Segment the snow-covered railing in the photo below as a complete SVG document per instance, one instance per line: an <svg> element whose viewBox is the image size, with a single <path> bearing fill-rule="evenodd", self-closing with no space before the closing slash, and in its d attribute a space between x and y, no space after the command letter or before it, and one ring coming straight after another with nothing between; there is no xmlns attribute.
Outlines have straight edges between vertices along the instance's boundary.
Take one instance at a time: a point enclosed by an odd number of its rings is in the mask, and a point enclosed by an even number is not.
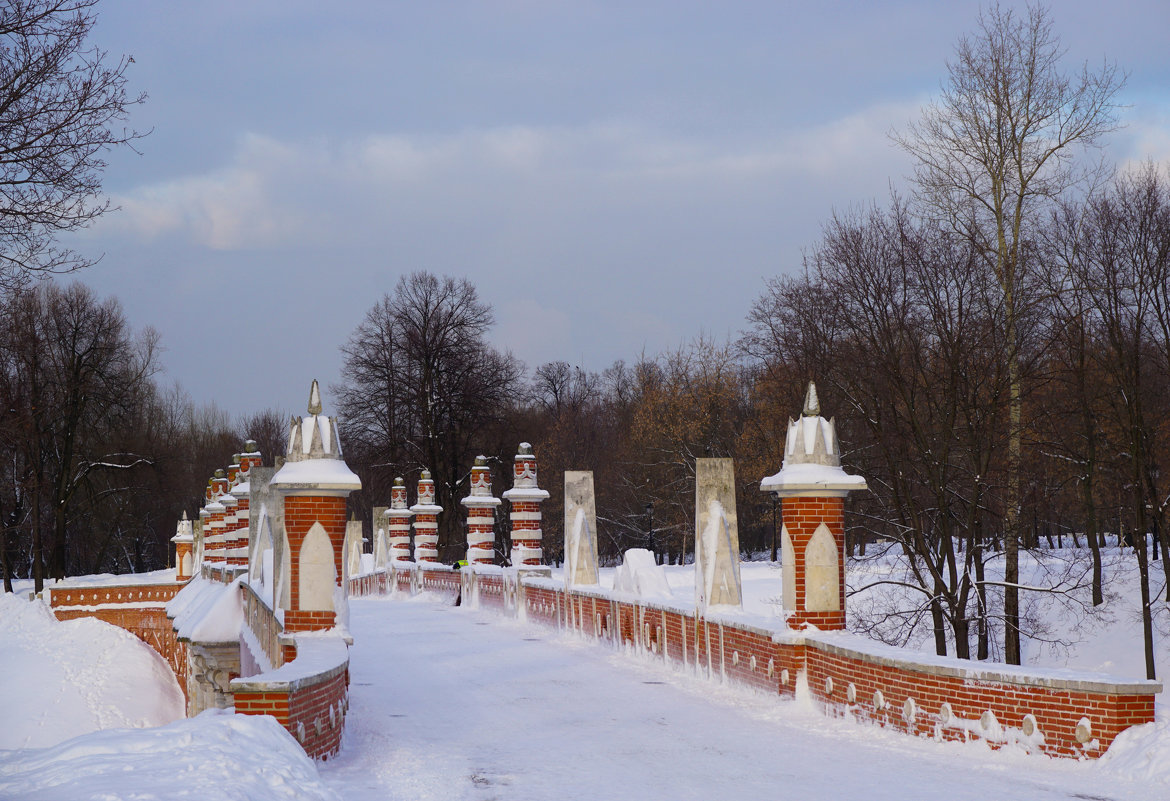
<svg viewBox="0 0 1170 801"><path fill-rule="evenodd" d="M245 582L241 584L243 592L244 622L241 632L242 646L241 653L243 662L246 656L250 661L242 670L244 674L259 672L282 665L284 661L283 649L280 642L283 629L280 620L262 596L249 584Z"/></svg>
<svg viewBox="0 0 1170 801"><path fill-rule="evenodd" d="M566 588L561 581L490 566L476 566L445 575L461 577L463 603L570 630L649 654L715 680L737 682L786 697L804 696L816 700L827 714L869 721L911 734L942 739L981 739L994 746L1010 743L1054 756L1093 757L1101 755L1124 729L1154 720L1154 699L1163 687L1156 681L1130 680L1086 672L1007 666L909 652L843 632L789 629L782 620L751 615L726 607L711 607L699 614L694 604L669 599L643 597L594 585ZM415 566L390 565L388 586L395 587L403 573Z"/></svg>
<svg viewBox="0 0 1170 801"><path fill-rule="evenodd" d="M309 756L325 760L338 752L348 706L348 647L345 637L331 632L314 632L294 635L296 658L274 669L255 675L231 680L231 687L235 700L235 711L240 714L272 715L298 740Z"/></svg>

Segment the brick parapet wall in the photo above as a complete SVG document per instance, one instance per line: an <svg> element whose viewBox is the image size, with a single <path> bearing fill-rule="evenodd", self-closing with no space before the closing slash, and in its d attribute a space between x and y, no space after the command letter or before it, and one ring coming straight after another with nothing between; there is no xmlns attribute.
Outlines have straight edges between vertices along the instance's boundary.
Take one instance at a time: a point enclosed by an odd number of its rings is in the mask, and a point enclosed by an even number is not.
<svg viewBox="0 0 1170 801"><path fill-rule="evenodd" d="M97 618L132 633L162 656L175 674L180 687L187 693L187 657L185 644L180 642L166 613L166 605L184 585L173 580L165 583L149 584L74 586L48 589L49 605L56 618L61 621L86 617Z"/></svg>
<svg viewBox="0 0 1170 801"><path fill-rule="evenodd" d="M257 677L236 679L232 683L235 701L235 711L239 714L265 714L274 716L301 745L310 757L324 760L336 755L339 749L349 702L348 697L349 676L347 656L342 663L311 675L300 676L291 681L278 678L279 673L274 673L271 678ZM295 659L287 667L295 668Z"/></svg>
<svg viewBox="0 0 1170 801"><path fill-rule="evenodd" d="M472 569L478 588L478 605L547 625L577 630L582 634L641 651L710 676L791 698L801 691L801 678L809 695L820 703L827 714L852 717L919 736L941 739L984 739L994 746L1014 741L1031 750L1057 756L1100 756L1124 728L1153 721L1155 696L1162 688L1157 682L1072 679L1044 672L937 657L918 662L913 655L838 633L774 629L716 616L697 618L693 612L664 605L621 598L599 588L560 589L546 581L518 579L515 599L510 599L509 582L517 580L507 572L476 575ZM1078 726L1086 718L1087 728L1078 739Z"/></svg>

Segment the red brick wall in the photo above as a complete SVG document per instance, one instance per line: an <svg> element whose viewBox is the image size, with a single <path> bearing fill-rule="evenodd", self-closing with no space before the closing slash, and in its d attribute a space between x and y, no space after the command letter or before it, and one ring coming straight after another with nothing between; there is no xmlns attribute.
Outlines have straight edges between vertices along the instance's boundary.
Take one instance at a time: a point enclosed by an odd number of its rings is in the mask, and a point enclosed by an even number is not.
<svg viewBox="0 0 1170 801"><path fill-rule="evenodd" d="M1154 720L1154 694L1119 691L1092 692L1049 686L1050 678L1037 675L1035 682L978 681L969 677L938 675L928 667L916 667L908 653L903 664L881 664L882 658L861 653L851 657L808 636L790 642L774 642L772 632L743 625L705 620L673 610L529 585L523 591L525 614L529 619L551 625L565 624L586 634L662 655L672 662L709 669L712 675L788 697L795 695L798 675L805 671L809 693L823 703L828 714L850 714L920 736L956 739L990 736L993 746L1009 738L1024 740L1021 730L1024 716L1032 714L1045 743L1031 745L1042 752L1060 756L1099 756L1124 728ZM1076 726L1083 716L1089 718L1097 749L1087 751L1076 739ZM989 709L1005 732L985 732L979 725L980 717ZM906 699L913 698L916 711L911 726L902 718ZM938 716L944 702L949 703L953 717L951 725L942 725ZM881 690L885 708L874 710L874 692ZM850 683L856 700L848 701Z"/></svg>
<svg viewBox="0 0 1170 801"><path fill-rule="evenodd" d="M310 757L324 760L336 755L339 749L345 716L348 710L348 668L318 682L307 682L292 690L275 689L262 691L238 690L234 693L236 713L241 714L265 714L274 716L300 743Z"/></svg>
<svg viewBox="0 0 1170 801"><path fill-rule="evenodd" d="M460 572L452 570L421 570L421 590L448 593L453 597L459 593L461 583Z"/></svg>

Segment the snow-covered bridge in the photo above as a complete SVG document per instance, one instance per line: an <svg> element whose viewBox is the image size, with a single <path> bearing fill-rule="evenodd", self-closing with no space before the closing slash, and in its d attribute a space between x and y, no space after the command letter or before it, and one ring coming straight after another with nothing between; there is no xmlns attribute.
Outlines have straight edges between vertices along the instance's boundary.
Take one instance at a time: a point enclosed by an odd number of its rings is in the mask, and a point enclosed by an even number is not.
<svg viewBox="0 0 1170 801"><path fill-rule="evenodd" d="M351 709L340 755L319 766L323 779L349 801L364 799L671 799L702 798L949 799L1148 798L1160 786L1119 779L1114 759L1081 763L991 750L984 743L941 743L907 737L869 725L827 718L811 706L738 687L720 686L623 649L601 646L573 635L460 607L423 595L410 600L356 599L351 602Z"/></svg>

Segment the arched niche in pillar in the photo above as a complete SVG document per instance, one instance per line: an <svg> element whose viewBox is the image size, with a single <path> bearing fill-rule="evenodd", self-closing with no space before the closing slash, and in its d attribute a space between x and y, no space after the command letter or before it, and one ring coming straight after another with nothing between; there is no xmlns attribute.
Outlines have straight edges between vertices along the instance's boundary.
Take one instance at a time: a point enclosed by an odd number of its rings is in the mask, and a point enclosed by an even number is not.
<svg viewBox="0 0 1170 801"><path fill-rule="evenodd" d="M795 564L795 554L790 535L786 526L782 524L781 533L782 585L782 600L783 608L791 611L796 609L796 587Z"/></svg>
<svg viewBox="0 0 1170 801"><path fill-rule="evenodd" d="M192 576L192 554L188 551L183 553L180 562L178 574L181 576Z"/></svg>
<svg viewBox="0 0 1170 801"><path fill-rule="evenodd" d="M839 565L836 541L826 524L821 522L807 545L805 553L805 610L811 612L840 611Z"/></svg>
<svg viewBox="0 0 1170 801"><path fill-rule="evenodd" d="M299 560L298 609L308 611L333 611L333 594L337 576L333 549L329 536L320 522L315 522L310 528L301 546Z"/></svg>

